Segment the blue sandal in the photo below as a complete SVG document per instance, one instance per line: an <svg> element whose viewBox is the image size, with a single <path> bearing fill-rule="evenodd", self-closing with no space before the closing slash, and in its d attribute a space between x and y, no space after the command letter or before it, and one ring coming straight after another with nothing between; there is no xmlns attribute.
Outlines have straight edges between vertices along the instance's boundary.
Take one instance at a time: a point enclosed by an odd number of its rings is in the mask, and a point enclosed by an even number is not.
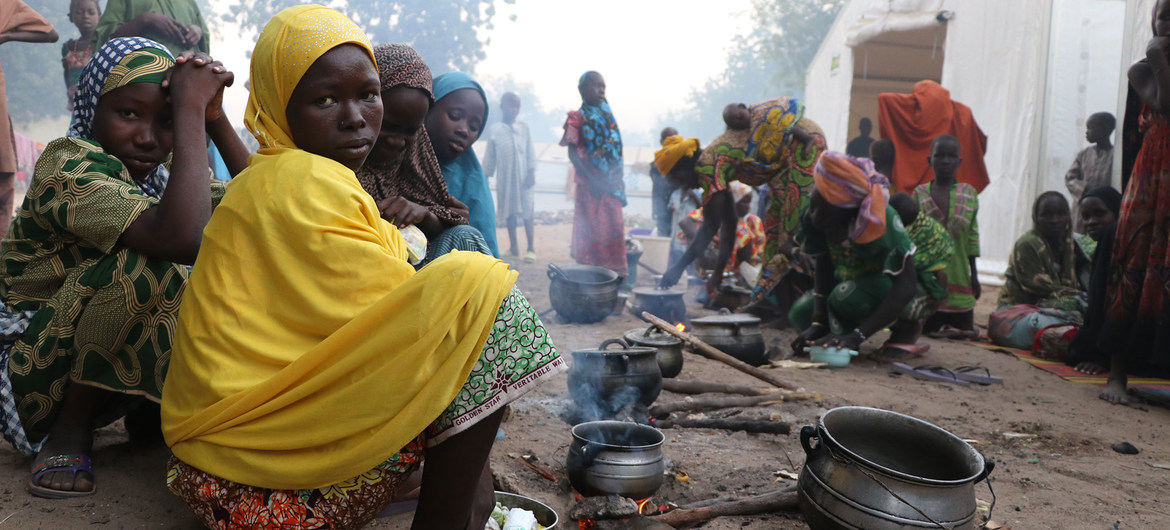
<svg viewBox="0 0 1170 530"><path fill-rule="evenodd" d="M93 495L96 491L96 483L89 491L67 491L54 489L40 485L40 479L46 474L54 472L65 471L71 472L75 482L78 472L87 472L93 477L92 463L89 456L78 454L67 454L48 457L37 461L32 470L32 475L29 480L28 487L29 492L35 496L52 499L59 499L79 497Z"/></svg>

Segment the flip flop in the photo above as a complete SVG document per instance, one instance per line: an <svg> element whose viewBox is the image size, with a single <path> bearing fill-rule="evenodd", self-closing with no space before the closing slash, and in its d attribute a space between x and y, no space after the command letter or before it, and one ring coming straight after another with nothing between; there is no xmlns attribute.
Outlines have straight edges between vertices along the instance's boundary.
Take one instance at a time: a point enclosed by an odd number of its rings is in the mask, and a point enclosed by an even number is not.
<svg viewBox="0 0 1170 530"><path fill-rule="evenodd" d="M978 366L963 366L955 369L954 374L958 379L982 385L1001 384L1004 382L1002 378L991 375L990 371L986 367Z"/></svg>
<svg viewBox="0 0 1170 530"><path fill-rule="evenodd" d="M925 334L929 337L938 339L969 340L976 339L980 336L976 330L963 330L950 325L943 325L939 330Z"/></svg>
<svg viewBox="0 0 1170 530"><path fill-rule="evenodd" d="M909 360L921 357L925 352L929 351L930 345L925 343L911 344L895 343L887 342L880 348L869 356L878 363L891 363Z"/></svg>
<svg viewBox="0 0 1170 530"><path fill-rule="evenodd" d="M65 491L42 486L39 483L41 478L48 473L62 471L70 471L75 481L78 472L87 472L93 477L92 463L90 457L80 454L67 454L48 457L37 461L33 468L31 477L28 482L28 491L35 496L52 499L60 499L80 497L93 495L96 491L96 483L89 491Z"/></svg>
<svg viewBox="0 0 1170 530"><path fill-rule="evenodd" d="M524 262L529 263L535 263L537 259L536 253L533 251L527 251L524 257Z"/></svg>
<svg viewBox="0 0 1170 530"><path fill-rule="evenodd" d="M956 373L944 367L936 365L923 365L915 367L899 362L895 362L890 366L897 372L906 374L920 380L942 382L956 384L962 386L969 386L970 382L964 380L959 378Z"/></svg>

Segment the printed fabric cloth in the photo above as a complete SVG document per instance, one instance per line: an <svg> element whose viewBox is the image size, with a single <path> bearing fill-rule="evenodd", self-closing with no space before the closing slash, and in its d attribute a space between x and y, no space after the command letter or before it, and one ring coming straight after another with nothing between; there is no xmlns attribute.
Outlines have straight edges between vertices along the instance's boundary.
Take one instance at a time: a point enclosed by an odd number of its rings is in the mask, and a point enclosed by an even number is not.
<svg viewBox="0 0 1170 530"><path fill-rule="evenodd" d="M1085 286L1081 285L1077 270L1086 264L1087 260L1074 243L1070 232L1061 240L1059 248L1052 248L1047 241L1033 229L1028 231L1017 240L1010 256L1004 284L999 295L999 306L1028 305L1061 310L1072 315L1079 320L1085 307Z"/></svg>
<svg viewBox="0 0 1170 530"><path fill-rule="evenodd" d="M750 256L747 261L753 263L758 263L763 249L765 238L762 220L756 215L748 214L738 220L735 236L735 243L732 254L728 259L727 270L735 270L739 263L738 257L741 249L750 248ZM687 218L692 220L700 226L703 220L702 209L695 209L688 214ZM712 253L712 257L716 256L719 245L719 236L716 232L707 250ZM675 236L685 249L689 245L689 240L683 231L679 230Z"/></svg>
<svg viewBox="0 0 1170 530"><path fill-rule="evenodd" d="M949 195L949 208L944 212L931 196L935 183L931 182L914 188L913 196L920 204L920 217L929 216L944 226L951 237L954 253L947 263L946 271L947 283L946 289L948 294L939 309L940 312L963 312L972 310L977 302L971 285L972 271L970 265L970 258L980 256L980 238L977 220L978 205L978 192L974 187L964 183L956 183L951 189Z"/></svg>
<svg viewBox="0 0 1170 530"><path fill-rule="evenodd" d="M67 92L67 111L73 112L73 99L76 93L78 84L80 80L82 71L94 54L92 41L83 42L78 39L72 39L63 44L61 52Z"/></svg>
<svg viewBox="0 0 1170 530"><path fill-rule="evenodd" d="M169 39L169 35L165 32L153 27L145 29L140 36L151 39L162 44L174 53L185 51L195 51L208 53L211 36L196 0L109 0L96 27L96 44L100 45L112 39L115 32L125 24L145 13L155 13L167 16L185 26L195 25L202 31L202 37L199 42L191 46Z"/></svg>
<svg viewBox="0 0 1170 530"><path fill-rule="evenodd" d="M920 214L915 221L906 230L915 247L914 256L914 262L919 281L933 298L940 300L947 298L947 291L939 282L934 273L938 271L945 271L949 262L954 253L954 243L945 228L932 217Z"/></svg>

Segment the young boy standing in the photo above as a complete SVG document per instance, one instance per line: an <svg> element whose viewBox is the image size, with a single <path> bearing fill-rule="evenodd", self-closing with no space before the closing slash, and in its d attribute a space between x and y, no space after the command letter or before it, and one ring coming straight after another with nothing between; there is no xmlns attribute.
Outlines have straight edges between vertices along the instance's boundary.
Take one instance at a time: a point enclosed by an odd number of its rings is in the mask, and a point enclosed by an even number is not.
<svg viewBox="0 0 1170 530"><path fill-rule="evenodd" d="M488 128L485 135L488 143L483 162L483 170L487 177L497 176L497 223L506 223L510 244L507 256L519 257L517 233L517 218L523 222L527 239L527 250L524 261L530 263L537 261L534 246L534 214L535 152L527 124L516 120L521 107L521 100L517 94L509 92L501 96L500 105L503 120Z"/></svg>
<svg viewBox="0 0 1170 530"><path fill-rule="evenodd" d="M1110 139L1116 125L1114 116L1106 112L1099 112L1090 116L1086 122L1085 139L1092 144L1078 153L1072 166L1065 176L1066 185L1072 197L1072 215L1074 231L1083 232L1078 207L1084 191L1112 185L1113 146Z"/></svg>
<svg viewBox="0 0 1170 530"><path fill-rule="evenodd" d="M957 182L955 175L962 161L959 141L952 135L941 135L932 142L928 163L934 174L934 181L915 187L914 195L921 207L921 213L932 217L946 228L953 242L953 254L946 267L947 296L938 311L926 321L923 331L948 338L973 338L978 335L974 328L973 308L981 293L975 260L981 254L977 221L978 203L978 191L969 184Z"/></svg>

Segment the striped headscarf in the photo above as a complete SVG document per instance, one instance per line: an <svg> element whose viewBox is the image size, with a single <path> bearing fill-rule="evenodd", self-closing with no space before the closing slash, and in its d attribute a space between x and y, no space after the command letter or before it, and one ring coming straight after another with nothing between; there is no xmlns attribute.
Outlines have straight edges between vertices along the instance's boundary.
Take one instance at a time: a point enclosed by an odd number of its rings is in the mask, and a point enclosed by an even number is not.
<svg viewBox="0 0 1170 530"><path fill-rule="evenodd" d="M94 115L100 98L115 89L134 83L161 83L166 73L174 64L174 59L165 46L149 39L138 37L112 38L98 50L82 71L74 99L70 126L67 136L93 140ZM170 177L166 165L160 165L145 178L136 182L144 194L159 199Z"/></svg>
<svg viewBox="0 0 1170 530"><path fill-rule="evenodd" d="M886 208L889 200L888 181L886 177L875 171L872 163L869 159L852 157L836 151L825 151L817 163L814 172L814 179L817 192L832 205L842 208L858 208L859 212L850 230L849 238L857 243L863 244L877 240L885 234L886 220Z"/></svg>

